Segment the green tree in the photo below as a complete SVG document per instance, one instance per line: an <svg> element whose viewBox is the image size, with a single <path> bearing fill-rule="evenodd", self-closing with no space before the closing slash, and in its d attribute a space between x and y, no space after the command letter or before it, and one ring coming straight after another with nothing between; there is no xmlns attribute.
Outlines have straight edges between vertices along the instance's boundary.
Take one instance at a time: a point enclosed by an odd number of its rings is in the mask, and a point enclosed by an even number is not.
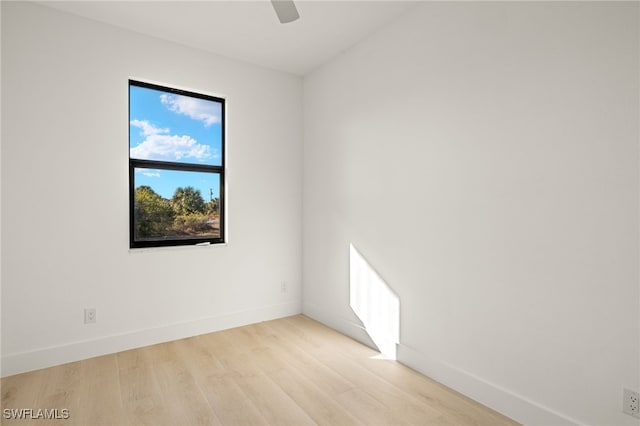
<svg viewBox="0 0 640 426"><path fill-rule="evenodd" d="M141 186L135 189L134 198L135 232L136 239L141 238L155 237L164 236L172 225L174 217L174 213L168 200L164 199L149 186Z"/></svg>
<svg viewBox="0 0 640 426"><path fill-rule="evenodd" d="M218 215L219 211L219 200L217 197L206 203L206 214L211 215Z"/></svg>
<svg viewBox="0 0 640 426"><path fill-rule="evenodd" d="M205 202L199 190L197 190L190 186L183 188L181 187L177 188L172 198L171 202L174 212L178 215L185 215L197 213L201 214L205 213Z"/></svg>

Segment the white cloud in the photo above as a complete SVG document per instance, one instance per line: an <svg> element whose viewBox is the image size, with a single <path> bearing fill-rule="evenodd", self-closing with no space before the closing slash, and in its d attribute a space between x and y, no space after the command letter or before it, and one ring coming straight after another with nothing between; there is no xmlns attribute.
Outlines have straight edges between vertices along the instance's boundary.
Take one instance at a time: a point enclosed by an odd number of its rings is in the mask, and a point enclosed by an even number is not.
<svg viewBox="0 0 640 426"><path fill-rule="evenodd" d="M136 168L135 171L136 174L140 174L145 176L148 177L161 177L160 172L159 170L149 169Z"/></svg>
<svg viewBox="0 0 640 426"><path fill-rule="evenodd" d="M200 161L204 161L213 157L211 147L200 144L194 139L189 136L181 135L151 134L141 143L129 151L132 158L165 161L178 161L188 159L195 159Z"/></svg>
<svg viewBox="0 0 640 426"><path fill-rule="evenodd" d="M205 161L209 159L218 157L217 152L212 152L211 146L200 144L191 137L187 135L171 135L169 128L159 128L144 120L131 120L130 123L141 130L141 135L145 137L145 140L130 150L130 154L132 158L164 161L178 161L190 159L194 159L200 161ZM143 175L150 177L160 177L159 173L152 173L150 172Z"/></svg>
<svg viewBox="0 0 640 426"><path fill-rule="evenodd" d="M160 128L156 127L147 121L145 120L130 120L130 124L141 129L141 135L148 136L156 134L163 134L169 132L169 128Z"/></svg>
<svg viewBox="0 0 640 426"><path fill-rule="evenodd" d="M219 103L197 98L190 97L179 95L163 94L159 96L162 104L166 106L170 111L187 116L196 120L202 121L206 127L221 121L221 106Z"/></svg>

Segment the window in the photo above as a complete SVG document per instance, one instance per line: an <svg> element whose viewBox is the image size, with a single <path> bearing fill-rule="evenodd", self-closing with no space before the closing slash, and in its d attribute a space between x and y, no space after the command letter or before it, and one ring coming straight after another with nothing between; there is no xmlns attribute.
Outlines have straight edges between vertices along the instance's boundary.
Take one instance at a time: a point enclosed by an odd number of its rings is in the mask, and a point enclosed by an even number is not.
<svg viewBox="0 0 640 426"><path fill-rule="evenodd" d="M129 85L129 164L130 198L130 248L224 243L225 210L224 186L225 178L224 152L225 146L225 102L221 98L130 80Z"/></svg>

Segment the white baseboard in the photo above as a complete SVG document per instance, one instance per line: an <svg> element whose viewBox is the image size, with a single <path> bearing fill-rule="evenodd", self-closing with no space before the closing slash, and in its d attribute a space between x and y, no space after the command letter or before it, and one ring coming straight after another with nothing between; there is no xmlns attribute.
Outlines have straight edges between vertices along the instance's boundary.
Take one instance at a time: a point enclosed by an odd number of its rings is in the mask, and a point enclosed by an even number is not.
<svg viewBox="0 0 640 426"><path fill-rule="evenodd" d="M518 422L527 425L553 426L562 425L576 425L584 423L556 412L524 397L483 379L469 372L459 369L440 360L433 359L403 344L399 344L397 348L397 360L415 370L482 404L487 406ZM304 304L302 310L304 314L346 335L371 347L375 347L361 325L314 305Z"/></svg>
<svg viewBox="0 0 640 426"><path fill-rule="evenodd" d="M108 354L213 332L302 313L300 302L289 302L260 308L178 323L152 328L122 333L108 336L25 352L4 355L1 362L2 370L2 377Z"/></svg>
<svg viewBox="0 0 640 426"><path fill-rule="evenodd" d="M578 425L584 423L561 414L470 373L438 360L433 359L407 346L400 344L397 349L397 360L402 363L482 404L487 406L518 422L527 425L553 426L562 425Z"/></svg>

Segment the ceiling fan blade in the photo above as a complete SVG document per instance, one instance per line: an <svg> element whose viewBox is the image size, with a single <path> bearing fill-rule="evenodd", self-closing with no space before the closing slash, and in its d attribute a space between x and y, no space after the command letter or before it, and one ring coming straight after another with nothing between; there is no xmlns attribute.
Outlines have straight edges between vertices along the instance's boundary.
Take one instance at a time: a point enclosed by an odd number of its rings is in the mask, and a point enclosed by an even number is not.
<svg viewBox="0 0 640 426"><path fill-rule="evenodd" d="M296 20L300 17L296 7L293 0L271 0L272 5L281 23L288 23Z"/></svg>

